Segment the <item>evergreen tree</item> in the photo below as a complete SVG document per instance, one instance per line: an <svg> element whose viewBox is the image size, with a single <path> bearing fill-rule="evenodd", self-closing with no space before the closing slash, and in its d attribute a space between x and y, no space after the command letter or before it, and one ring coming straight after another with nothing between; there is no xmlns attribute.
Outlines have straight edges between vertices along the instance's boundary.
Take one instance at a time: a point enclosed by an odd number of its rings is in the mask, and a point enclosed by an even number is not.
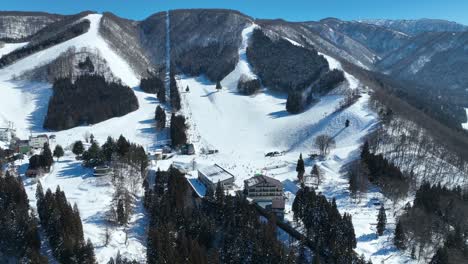
<svg viewBox="0 0 468 264"><path fill-rule="evenodd" d="M222 87L220 81L217 81L216 86L216 88L218 91L222 89Z"/></svg>
<svg viewBox="0 0 468 264"><path fill-rule="evenodd" d="M172 112L171 118L170 129L170 133L172 142L172 146L175 147L180 146L187 143L187 138L186 131L187 127L185 123L185 117L182 115L176 115Z"/></svg>
<svg viewBox="0 0 468 264"><path fill-rule="evenodd" d="M130 147L130 143L128 142L126 138L121 135L117 141L117 152L120 157L124 157L129 151Z"/></svg>
<svg viewBox="0 0 468 264"><path fill-rule="evenodd" d="M126 224L126 220L125 213L124 203L122 199L119 199L118 201L116 213L117 213L117 220L120 225Z"/></svg>
<svg viewBox="0 0 468 264"><path fill-rule="evenodd" d="M83 153L82 157L85 166L92 167L101 165L104 161L104 157L101 149L97 142L93 142L89 149Z"/></svg>
<svg viewBox="0 0 468 264"><path fill-rule="evenodd" d="M290 92L288 95L286 103L286 109L289 113L296 114L302 111L303 109L303 102L302 95L298 92Z"/></svg>
<svg viewBox="0 0 468 264"><path fill-rule="evenodd" d="M212 201L214 198L214 191L212 187L208 187L207 186L206 191L204 198L210 201Z"/></svg>
<svg viewBox="0 0 468 264"><path fill-rule="evenodd" d="M377 219L377 233L379 236L383 235L384 232L386 227L386 223L387 219L386 218L386 214L385 209L383 203L381 207L380 207Z"/></svg>
<svg viewBox="0 0 468 264"><path fill-rule="evenodd" d="M222 205L223 204L224 204L225 197L225 193L223 185L219 182L218 181L216 188L215 194L215 198L217 203Z"/></svg>
<svg viewBox="0 0 468 264"><path fill-rule="evenodd" d="M42 167L47 168L45 169L50 170L50 168L53 162L53 156L48 143L44 143L43 151L41 155L42 161Z"/></svg>
<svg viewBox="0 0 468 264"><path fill-rule="evenodd" d="M165 111L160 107L162 106L158 105L155 112L156 127L160 130L166 127L166 116Z"/></svg>
<svg viewBox="0 0 468 264"><path fill-rule="evenodd" d="M406 240L406 236L404 232L402 224L400 220L398 220L395 230L394 239L394 243L397 248L401 250L407 249L406 248L406 244L405 246Z"/></svg>
<svg viewBox="0 0 468 264"><path fill-rule="evenodd" d="M179 90L177 84L177 82L174 75L171 70L170 79L170 98L172 107L177 111L181 109L181 100Z"/></svg>
<svg viewBox="0 0 468 264"><path fill-rule="evenodd" d="M187 93L190 91L188 84L185 90Z"/></svg>
<svg viewBox="0 0 468 264"><path fill-rule="evenodd" d="M166 101L166 90L164 87L163 89L159 89L157 92L157 97L160 103L165 103Z"/></svg>
<svg viewBox="0 0 468 264"><path fill-rule="evenodd" d="M110 162L112 159L113 154L117 151L117 146L114 139L113 138L109 136L106 141L102 146L102 153L104 157L104 159L108 162Z"/></svg>
<svg viewBox="0 0 468 264"><path fill-rule="evenodd" d="M76 155L78 156L83 154L84 150L84 147L82 141L76 141L73 145L72 152Z"/></svg>
<svg viewBox="0 0 468 264"><path fill-rule="evenodd" d="M57 162L64 154L64 151L62 147L60 146L62 145L56 145L55 150L54 148L53 156L57 158Z"/></svg>
<svg viewBox="0 0 468 264"><path fill-rule="evenodd" d="M446 247L441 247L443 248L439 248L436 253L431 260L429 264L449 264L449 257L448 252Z"/></svg>
<svg viewBox="0 0 468 264"><path fill-rule="evenodd" d="M361 152L361 159L365 162L367 162L367 158L368 158L370 153L369 149L369 145L368 141L366 141L363 146Z"/></svg>
<svg viewBox="0 0 468 264"><path fill-rule="evenodd" d="M319 169L317 165L315 163L311 171L312 178L313 177L315 177L317 180L317 185L320 185L321 181L321 174Z"/></svg>
<svg viewBox="0 0 468 264"><path fill-rule="evenodd" d="M304 162L302 157L302 153L301 153L298 160L296 168L296 172L299 174L297 176L299 180L302 184L303 181L303 177L305 172L305 167Z"/></svg>

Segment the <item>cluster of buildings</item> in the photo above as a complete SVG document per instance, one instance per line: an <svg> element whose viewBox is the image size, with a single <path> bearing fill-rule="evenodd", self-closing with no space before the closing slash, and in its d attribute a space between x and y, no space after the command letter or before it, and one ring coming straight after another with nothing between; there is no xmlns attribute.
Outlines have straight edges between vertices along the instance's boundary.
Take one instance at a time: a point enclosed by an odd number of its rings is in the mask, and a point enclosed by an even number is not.
<svg viewBox="0 0 468 264"><path fill-rule="evenodd" d="M45 143L50 144L50 141L56 140L54 135L49 136L45 134L41 134L33 136L32 134L27 140L20 139L16 135L16 130L11 123L5 127L0 127L0 141L11 147L9 149L16 153L26 154L32 150L37 150L42 149Z"/></svg>
<svg viewBox="0 0 468 264"><path fill-rule="evenodd" d="M258 204L273 213L278 217L282 219L284 217L285 201L283 185L280 181L264 175L259 174L244 181L244 195L251 201ZM213 165L204 167L198 169L198 180L204 184L208 188L216 189L218 183L222 185L227 190L234 188L235 176L217 164Z"/></svg>

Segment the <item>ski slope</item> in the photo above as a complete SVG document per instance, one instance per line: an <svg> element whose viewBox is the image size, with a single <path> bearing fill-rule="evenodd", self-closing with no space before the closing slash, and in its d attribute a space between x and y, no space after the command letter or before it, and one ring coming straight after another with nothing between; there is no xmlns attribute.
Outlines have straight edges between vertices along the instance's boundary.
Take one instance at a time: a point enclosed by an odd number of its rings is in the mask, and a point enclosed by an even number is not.
<svg viewBox="0 0 468 264"><path fill-rule="evenodd" d="M217 163L236 175L236 187L241 189L245 180L257 173L262 172L287 183L288 211L294 198L296 174L295 169L299 153L305 156L315 150L314 140L317 135L326 134L335 138L336 147L325 160L316 162L325 174L320 189L328 198L336 197L340 212L348 212L352 214L358 241L357 252L362 253L376 263L391 257L388 263L400 263L409 259L391 246L392 226L384 237L376 238L374 225L378 209L369 202L372 197L386 202L377 189L372 189L367 197L356 203L349 197L347 180L341 171L342 166L357 157L362 140L377 123L377 117L368 107L369 95L365 93L354 105L342 111L335 111L343 98L343 89L362 89L358 80L345 72L346 82L300 114L291 115L285 110L286 94L265 89L252 96L244 96L236 93L237 81L243 75L252 78L256 77L249 64L245 53L250 35L257 26L253 23L242 31L242 44L239 50L239 61L234 70L221 81L223 89L217 92L214 84L201 77L179 76L178 85L182 91L182 112L188 119L190 141L194 143L198 154L202 148L220 150L216 155L197 155L195 159L198 165ZM139 78L124 59L113 51L98 32L101 15L93 14L83 18L91 21L89 32L65 42L29 56L5 68L0 71L0 122L14 121L20 137L25 138L31 133L55 134L57 143L67 148L76 140L82 140L85 133L92 133L97 141L103 143L108 136L118 137L121 133L131 141L142 145L149 150L153 149L158 139L166 134L156 134L153 126L154 110L158 102L154 95L145 94L138 88ZM108 63L113 75L132 88L139 101L139 109L122 117L114 118L94 125L78 127L58 132L45 131L42 127L51 93L51 84L11 81L14 75L51 61L71 47L95 49ZM85 236L93 241L98 262L105 263L119 251L129 258L144 262L146 249L145 229L147 222L141 201L142 191L138 194L135 212L127 228L114 227L109 245L103 245L103 237L106 224L104 214L109 207L113 190L106 180L92 177L92 171L81 166L68 149L64 158L54 165L52 172L39 179L45 188L55 189L58 184L65 192L71 204L76 202L81 213ZM35 207L36 180L24 178L25 186L33 207ZM331 69L342 69L340 63L332 57L322 54L328 61ZM268 158L264 154L271 151L285 152L283 156ZM177 156L172 160L190 162L194 158L189 156ZM389 212L387 216L390 224L394 220L390 213L398 209L388 203ZM310 171L315 162L306 158L306 172ZM171 164L171 160L157 164L163 169ZM22 173L27 168L25 161L20 164ZM350 120L350 127L344 128L345 120ZM185 92L185 86L190 86L190 92ZM285 216L291 220L291 212ZM5 46L0 51L6 53Z"/></svg>
<svg viewBox="0 0 468 264"><path fill-rule="evenodd" d="M145 261L146 247L145 229L147 224L141 200L143 194L142 190L138 190L135 211L127 228L119 227L111 227L112 233L110 242L106 247L103 243L103 237L107 223L105 219L105 212L109 209L109 205L113 192L113 187L108 180L92 178L92 170L83 168L70 151L71 145L77 140L84 140L85 133L92 133L97 141L102 144L109 135L116 138L122 134L131 141L142 145L149 150L154 148L158 137L153 126L154 110L158 102L154 95L144 93L138 88L139 78L124 59L119 56L106 42L99 34L99 27L102 14L92 14L82 18L90 21L90 29L84 34L24 58L5 68L0 70L0 97L3 101L0 105L0 125L9 121L13 121L19 137L25 139L31 134L45 133L56 135L56 144L61 144L66 150L66 155L60 161L55 163L51 172L40 179L44 188L55 190L57 184L66 193L68 200L72 203L76 202L80 211L83 224L85 239L90 238L95 247L96 257L99 263L107 263L110 257L114 257L119 250L123 255L141 262ZM67 130L57 132L45 131L42 126L47 110L48 101L52 93L51 84L34 82L18 81L12 81L13 77L23 72L52 61L71 47L78 49L85 47L94 50L107 61L113 75L121 79L123 83L132 88L139 102L139 109L124 116L110 119L94 125L77 127ZM35 179L24 178L25 187L32 206L35 209L35 194L36 184ZM27 43L22 43L15 46L5 46L0 50L0 54L5 54ZM20 172L24 172L27 167L27 159L21 163Z"/></svg>
<svg viewBox="0 0 468 264"><path fill-rule="evenodd" d="M15 50L20 48L28 44L28 42L24 42L20 43L4 43L2 47L0 47L0 58L7 54L8 54L14 51Z"/></svg>
<svg viewBox="0 0 468 264"><path fill-rule="evenodd" d="M239 53L240 60L233 71L221 81L223 87L222 91L217 91L214 84L201 77L179 76L178 86L184 88L189 85L190 93L182 92L183 105L182 110L188 120L190 127L190 138L198 150L203 149L217 149L220 153L213 155L200 155L195 158L198 164L218 163L236 176L235 183L238 189L242 189L244 181L256 173L264 173L285 183L285 190L288 198L286 218L292 220L291 205L298 187L293 182L298 178L295 169L298 157L302 152L306 166L306 173L310 172L314 164L318 165L324 174L319 191L329 198L336 198L340 212L347 212L352 215L358 242L356 251L376 263L383 261L387 263L411 263L410 258L395 249L392 243L395 213L402 209L386 200L376 187L372 187L367 194L359 202L352 199L348 190L348 181L342 170L344 165L358 158L362 139L378 124L377 115L368 108L369 95L364 92L356 103L342 111L335 111L343 98L343 91L347 89L359 89L363 90L358 80L352 75L345 73L346 82L335 90L321 98L319 102L297 115L289 115L285 109L286 95L265 89L252 96L244 96L236 93L237 81L242 74L255 77L245 55L245 50L250 34L256 25L251 25L242 31L243 40ZM336 145L327 158L321 161L311 161L306 155L315 150L314 143L315 136L325 134L335 137ZM377 237L375 227L377 213L379 208L371 202L376 199L385 204L387 209L388 229L384 236ZM328 60L331 69L342 69L341 64L329 55L321 54ZM268 158L263 155L270 151L285 151L283 156ZM344 122L350 119L350 126L345 129ZM179 157L183 160L188 158Z"/></svg>

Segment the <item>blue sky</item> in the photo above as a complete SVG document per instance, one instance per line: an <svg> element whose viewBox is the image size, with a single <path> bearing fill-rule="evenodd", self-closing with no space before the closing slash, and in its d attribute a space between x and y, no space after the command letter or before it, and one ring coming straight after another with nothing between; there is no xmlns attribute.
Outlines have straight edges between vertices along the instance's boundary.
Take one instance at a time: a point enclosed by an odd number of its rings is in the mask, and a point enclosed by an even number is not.
<svg viewBox="0 0 468 264"><path fill-rule="evenodd" d="M468 25L468 0L447 0L443 1L427 0L323 0L229 0L1 0L0 10L42 11L65 14L76 13L83 10L108 11L127 18L136 19L142 19L155 12L181 8L222 8L235 9L256 18L282 18L292 21L318 20L327 17L335 17L346 20L370 18L410 19L421 18L436 18L450 20Z"/></svg>

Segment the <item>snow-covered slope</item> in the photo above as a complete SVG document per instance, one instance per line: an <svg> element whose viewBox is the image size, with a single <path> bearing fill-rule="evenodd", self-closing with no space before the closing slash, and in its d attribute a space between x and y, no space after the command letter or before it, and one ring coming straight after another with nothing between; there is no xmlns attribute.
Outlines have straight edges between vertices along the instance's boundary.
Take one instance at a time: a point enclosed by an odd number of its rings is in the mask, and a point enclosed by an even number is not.
<svg viewBox="0 0 468 264"><path fill-rule="evenodd" d="M410 259L397 251L391 243L392 225L384 236L378 238L375 234L375 221L378 209L371 201L371 197L386 202L376 187L358 203L352 200L348 191L348 180L343 175L342 166L357 158L363 137L369 133L377 123L377 116L368 107L369 95L364 92L357 102L345 110L336 112L335 110L343 98L342 91L348 89L363 89L358 80L346 72L346 83L335 91L321 98L320 101L299 115L289 115L285 109L286 95L272 92L267 89L253 96L244 96L236 93L237 81L242 74L255 77L244 54L249 35L254 26L252 25L243 30L243 44L239 50L240 60L234 70L221 83L224 90L217 92L214 84L201 77L191 78L182 76L178 82L180 87L190 86L190 92L182 94L183 100L183 111L188 118L191 138L198 150L202 148L220 150L216 155L200 155L195 158L197 164L219 163L235 175L237 188L241 189L245 180L257 173L261 172L285 182L286 193L289 197L286 218L291 220L293 215L289 212L297 187L292 183L296 178L295 166L300 153L304 156L315 150L314 140L317 135L326 134L334 137L337 146L324 161L306 160L306 174L317 164L324 173L323 182L320 189L329 199L336 197L340 212L350 212L353 216L358 243L357 252L376 262L392 257L390 263L400 263ZM322 54L328 61L331 69L342 69L340 63L332 57ZM270 158L263 155L270 151L285 151L282 156ZM392 204L386 203L389 212L395 210ZM344 122L350 119L350 126L345 129ZM394 218L388 213L389 223L394 223Z"/></svg>
<svg viewBox="0 0 468 264"><path fill-rule="evenodd" d="M28 44L28 42L23 42L21 43L4 43L3 46L0 46L0 58L5 55L10 53L15 50L20 48Z"/></svg>
<svg viewBox="0 0 468 264"><path fill-rule="evenodd" d="M138 194L135 212L127 228L128 240L126 244L124 228L114 227L109 245L104 246L102 240L106 224L104 213L108 210L113 191L113 187L108 180L100 181L92 177L92 171L82 167L80 162L76 161L69 147L77 140L84 140L84 133L92 133L99 142L103 143L108 136L116 138L121 134L131 141L150 149L156 144L157 136L153 127L154 111L157 101L155 96L144 93L138 88L139 78L130 67L127 62L111 49L98 32L101 16L97 14L91 14L82 19L90 19L91 25L88 32L70 40L33 54L5 68L0 71L0 97L3 101L0 105L0 122L13 121L20 138L26 139L30 134L43 133L56 135L56 143L61 145L67 149L65 157L54 165L52 172L40 179L44 187L54 189L58 185L64 190L70 202L77 204L80 211L84 229L85 238L90 238L94 245L97 258L99 263L105 263L119 251L124 255L139 261L144 261L146 251L145 247L146 239L144 235L146 224L140 199L142 192ZM44 131L42 127L49 99L52 92L51 83L34 83L23 81L13 81L12 78L20 73L51 61L71 47L79 48L86 47L95 50L106 60L113 74L133 89L139 102L139 109L122 117L112 119L90 126L82 126L59 132ZM32 206L35 207L35 194L36 182L32 179L25 179L26 188ZM3 53L15 47L5 46L0 51ZM21 167L22 173L27 168L25 162Z"/></svg>

